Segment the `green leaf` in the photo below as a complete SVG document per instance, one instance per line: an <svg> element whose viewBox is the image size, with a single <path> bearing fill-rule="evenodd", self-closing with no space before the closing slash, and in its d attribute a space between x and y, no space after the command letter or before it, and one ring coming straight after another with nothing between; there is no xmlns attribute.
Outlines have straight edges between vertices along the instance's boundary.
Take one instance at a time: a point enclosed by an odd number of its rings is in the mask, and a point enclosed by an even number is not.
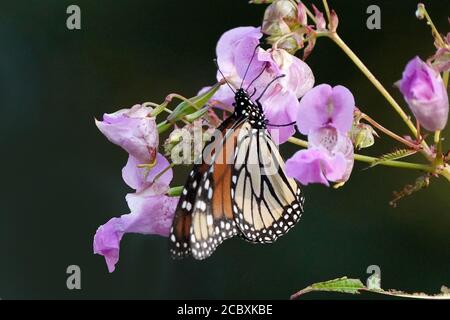
<svg viewBox="0 0 450 320"><path fill-rule="evenodd" d="M431 299L433 300L450 299L450 290L445 286L441 286L441 292L437 294L431 295L423 293L408 293L397 290L384 290L375 285L373 288L368 288L358 279L350 279L346 277L342 277L336 279L313 284L299 291L291 296L291 299L295 299L304 294L315 291L328 292L336 292L354 294L358 294L363 291L390 296L417 299Z"/></svg>
<svg viewBox="0 0 450 320"><path fill-rule="evenodd" d="M157 125L157 129L159 134L160 134L168 130L172 125L172 123L168 123L166 120L158 124Z"/></svg>
<svg viewBox="0 0 450 320"><path fill-rule="evenodd" d="M371 168L375 166L383 163L387 161L392 161L401 159L414 154L418 152L416 150L406 149L398 149L394 151L381 156L368 167Z"/></svg>
<svg viewBox="0 0 450 320"><path fill-rule="evenodd" d="M310 286L314 290L323 291L336 292L340 292L353 294L357 294L360 292L357 290L364 288L363 283L358 279L350 279L346 277L342 277L337 279L316 283Z"/></svg>
<svg viewBox="0 0 450 320"><path fill-rule="evenodd" d="M291 296L291 299L295 299L304 294L309 292L318 291L333 292L337 292L353 294L359 294L359 290L360 290L365 288L362 282L358 279L350 279L346 277L343 277L327 281L315 283L299 291Z"/></svg>
<svg viewBox="0 0 450 320"><path fill-rule="evenodd" d="M203 107L212 97L215 94L222 84L218 83L213 86L206 92L200 95L190 98L189 101L183 101L179 104L177 106L173 111L168 117L167 120L172 123L177 121L186 115L193 113L197 111Z"/></svg>
<svg viewBox="0 0 450 320"><path fill-rule="evenodd" d="M192 122L200 118L206 113L207 113L208 109L209 108L203 108L199 110L185 116L185 119L190 122Z"/></svg>

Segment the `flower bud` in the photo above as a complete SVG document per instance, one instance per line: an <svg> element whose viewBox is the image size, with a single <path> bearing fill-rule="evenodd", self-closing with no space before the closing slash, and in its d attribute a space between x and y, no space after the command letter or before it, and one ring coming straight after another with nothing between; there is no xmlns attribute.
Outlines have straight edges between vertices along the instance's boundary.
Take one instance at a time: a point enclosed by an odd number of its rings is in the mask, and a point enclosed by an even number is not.
<svg viewBox="0 0 450 320"><path fill-rule="evenodd" d="M203 125L203 120L199 119L190 124L189 124L182 128L178 128L171 132L171 133L164 143L163 147L165 155L170 158L171 162L177 164L192 164L201 154L204 146L211 138L215 128L209 128Z"/></svg>
<svg viewBox="0 0 450 320"><path fill-rule="evenodd" d="M324 15L316 6L312 5L314 11L316 22L316 27L317 31L322 31L326 30L326 21Z"/></svg>
<svg viewBox="0 0 450 320"><path fill-rule="evenodd" d="M262 26L262 32L269 35L276 35L280 36L291 32L291 29L298 25L297 16L297 9L295 5L290 1L286 0L279 0L274 2L266 9Z"/></svg>
<svg viewBox="0 0 450 320"><path fill-rule="evenodd" d="M425 17L425 9L424 5L425 4L419 3L417 7L417 9L415 13L417 18L420 20L424 19Z"/></svg>
<svg viewBox="0 0 450 320"><path fill-rule="evenodd" d="M350 132L350 137L356 149L361 149L369 147L373 145L374 143L374 136L378 136L376 132L370 125L361 123L354 123L352 128Z"/></svg>
<svg viewBox="0 0 450 320"><path fill-rule="evenodd" d="M307 26L307 13L305 5L301 2L300 1L297 7L297 17L298 21L301 26Z"/></svg>
<svg viewBox="0 0 450 320"><path fill-rule="evenodd" d="M418 57L416 57L409 62L404 70L402 79L398 82L398 86L410 108L416 118L424 128L430 131L442 130L445 126L447 122L449 109L449 104L447 90L439 73L438 73Z"/></svg>

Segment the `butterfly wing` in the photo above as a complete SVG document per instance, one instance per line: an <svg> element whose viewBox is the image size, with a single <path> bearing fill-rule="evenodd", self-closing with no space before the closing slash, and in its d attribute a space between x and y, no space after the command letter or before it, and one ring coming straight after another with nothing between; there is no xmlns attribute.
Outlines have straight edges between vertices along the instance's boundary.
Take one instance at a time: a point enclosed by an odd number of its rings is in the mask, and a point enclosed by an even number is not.
<svg viewBox="0 0 450 320"><path fill-rule="evenodd" d="M174 258L182 258L190 254L197 259L203 259L209 257L219 244L237 233L231 206L231 174L233 167L234 152L237 141L237 133L242 122L235 115L227 118L218 129L223 134L206 145L202 153L203 155L202 163L194 166L185 185L176 210L170 237L170 250Z"/></svg>
<svg viewBox="0 0 450 320"><path fill-rule="evenodd" d="M232 179L233 210L237 225L246 240L257 243L273 243L278 237L287 233L298 221L303 212L304 199L301 190L293 179L287 177L284 170L284 162L275 144L266 129L255 129L248 123L241 130L239 134Z"/></svg>

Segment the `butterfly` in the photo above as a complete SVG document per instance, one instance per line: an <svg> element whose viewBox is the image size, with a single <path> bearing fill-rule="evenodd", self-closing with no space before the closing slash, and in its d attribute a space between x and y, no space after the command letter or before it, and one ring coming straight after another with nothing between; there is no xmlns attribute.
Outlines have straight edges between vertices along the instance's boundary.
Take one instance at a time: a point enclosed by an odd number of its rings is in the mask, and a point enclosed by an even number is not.
<svg viewBox="0 0 450 320"><path fill-rule="evenodd" d="M299 220L303 212L304 204L304 197L301 189L294 180L286 176L284 169L284 162L267 128L268 123L259 100L265 91L254 101L242 86L235 91L234 112L216 129L222 134L208 142L204 148L202 162L194 166L182 191L175 213L169 238L169 249L173 258L183 258L191 255L196 259L204 259L210 256L223 241L237 235L252 243L272 243L279 237L287 233ZM270 82L266 88L279 77Z"/></svg>

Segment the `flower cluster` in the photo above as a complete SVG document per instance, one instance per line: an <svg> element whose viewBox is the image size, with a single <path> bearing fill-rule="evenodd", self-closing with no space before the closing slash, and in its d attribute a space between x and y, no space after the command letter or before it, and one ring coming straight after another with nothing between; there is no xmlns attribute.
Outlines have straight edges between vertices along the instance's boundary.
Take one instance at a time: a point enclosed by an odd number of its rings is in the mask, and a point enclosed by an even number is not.
<svg viewBox="0 0 450 320"><path fill-rule="evenodd" d="M450 34L443 38L434 30L437 52L425 62L416 56L407 64L401 80L397 83L406 103L420 126L435 133L434 145L430 148L408 116L370 72L337 35L338 16L326 6L326 16L313 6L313 14L299 1L273 0L266 10L262 27L240 27L229 30L220 37L216 49L218 69L216 77L219 82L212 87L205 87L191 100L172 93L162 104L147 103L104 115L102 121L96 121L96 125L109 141L121 147L130 155L122 173L123 181L135 191L125 196L131 213L113 218L98 228L94 238L94 252L104 256L110 273L114 270L119 258L120 242L125 233L155 234L167 237L179 198L175 196L169 187L173 176L172 166L190 161L203 150L204 142L212 136L212 131L222 120L216 111L233 111L234 93L224 82L235 88L245 88L254 101L261 103L269 130L277 143L293 142L308 148L297 151L286 163L286 174L304 185L314 183L341 186L350 178L356 157L373 165L387 160L399 167L418 168L437 176L442 175L450 181L449 156L443 154L440 132L447 125L449 109L447 86L450 61ZM340 85L321 84L314 87L315 78L309 66L294 54L304 48L303 58L311 53L319 34L330 38L344 50L381 92L398 113L414 134L414 139L395 134L356 108L354 98L350 90ZM378 136L374 128L404 144L407 148L393 153L394 159L383 157L376 158L354 154L354 149L366 148L374 144L374 136ZM398 161L398 155L410 155L417 152L423 153L430 164L425 165ZM428 174L411 189L396 194L397 199L421 188L429 182ZM159 152L159 132L172 129L162 148L169 161ZM184 100L173 110L166 110L173 96ZM171 114L157 125L155 116L164 110ZM265 42L271 46L268 50L260 47L262 36L267 35ZM309 141L291 138L297 131ZM419 5L418 16L427 16L423 5ZM315 22L309 26L308 18Z"/></svg>
<svg viewBox="0 0 450 320"><path fill-rule="evenodd" d="M261 97L260 101L269 124L278 125L283 125L295 122L299 108L299 100L314 84L314 77L312 71L306 63L282 49L271 49L267 50L257 47L262 36L260 28L250 27L240 27L225 32L219 40L216 48L218 66L228 82L236 88L242 86L257 97L263 93L269 82L280 75L285 75L274 83ZM226 86L222 86L213 98L231 107L234 96L233 92ZM295 133L293 125L280 128L272 128L271 131L278 131L273 135L278 137L278 142L282 143ZM249 64L255 49L256 51L254 60ZM218 72L217 77L219 81L223 76Z"/></svg>
<svg viewBox="0 0 450 320"><path fill-rule="evenodd" d="M166 196L173 174L171 169L167 170L169 163L161 154L157 153L159 138L155 118L151 116L152 108L140 105L136 105L129 109L124 109L111 114L105 114L102 121L96 121L97 127L111 142L120 146L129 153L128 161L122 171L122 177L126 184L135 190L135 193L130 193L125 197L131 212L111 219L103 225L99 227L94 237L94 253L104 255L109 272L113 272L119 259L120 241L125 233L155 234L167 237L173 217L178 198Z"/></svg>

